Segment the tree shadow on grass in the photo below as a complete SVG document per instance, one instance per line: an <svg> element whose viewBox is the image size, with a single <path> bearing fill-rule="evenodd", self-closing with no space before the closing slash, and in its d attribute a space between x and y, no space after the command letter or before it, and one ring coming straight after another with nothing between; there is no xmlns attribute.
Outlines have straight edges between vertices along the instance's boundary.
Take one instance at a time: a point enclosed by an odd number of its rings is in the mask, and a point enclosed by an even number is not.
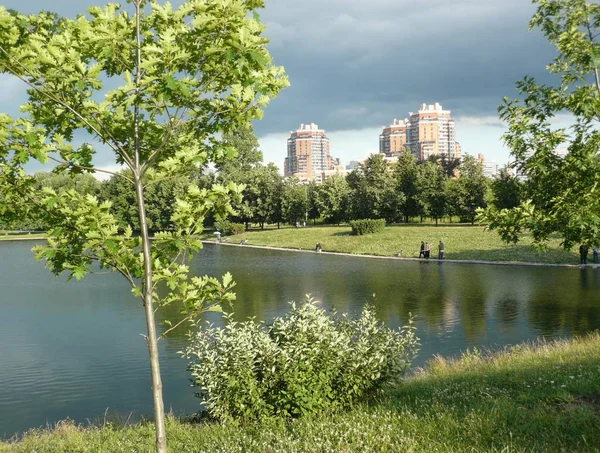
<svg viewBox="0 0 600 453"><path fill-rule="evenodd" d="M336 237L347 236L352 236L352 231L350 230L349 231L345 231L337 232L330 235Z"/></svg>

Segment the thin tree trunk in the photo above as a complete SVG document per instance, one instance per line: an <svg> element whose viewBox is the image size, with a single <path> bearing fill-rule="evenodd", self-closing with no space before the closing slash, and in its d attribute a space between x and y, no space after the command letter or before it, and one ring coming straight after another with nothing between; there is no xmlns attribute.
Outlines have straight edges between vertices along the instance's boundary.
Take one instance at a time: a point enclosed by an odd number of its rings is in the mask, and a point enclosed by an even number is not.
<svg viewBox="0 0 600 453"><path fill-rule="evenodd" d="M167 453L164 405L162 391L162 382L161 378L158 347L154 312L152 290L152 264L151 259L150 246L141 179L136 174L135 183L136 196L139 212L140 226L140 230L142 241L142 250L144 261L144 273L143 290L144 306L147 328L147 335L146 339L149 352L152 388L152 394L154 406L154 413L156 436L156 449L157 453Z"/></svg>
<svg viewBox="0 0 600 453"><path fill-rule="evenodd" d="M152 263L150 245L143 192L140 156L139 129L140 115L138 101L134 108L134 150L135 154L134 171L134 181L141 232L143 261L143 294L144 306L147 328L147 335L146 340L149 352L151 374L152 392L154 407L155 435L156 449L157 453L167 453L167 445L165 423L164 404L163 400L158 348L153 303ZM135 2L136 12L136 42L137 46L136 53L136 101L139 100L141 76L141 33L140 28L141 0Z"/></svg>

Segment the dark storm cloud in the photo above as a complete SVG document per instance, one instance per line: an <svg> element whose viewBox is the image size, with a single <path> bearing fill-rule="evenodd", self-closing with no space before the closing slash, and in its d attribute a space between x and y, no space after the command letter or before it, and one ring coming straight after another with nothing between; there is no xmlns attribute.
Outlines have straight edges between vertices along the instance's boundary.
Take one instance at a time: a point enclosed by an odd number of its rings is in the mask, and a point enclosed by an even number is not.
<svg viewBox="0 0 600 453"><path fill-rule="evenodd" d="M255 126L259 134L289 130L304 122L314 121L328 130L354 129L388 124L391 119L405 116L410 111L416 111L421 103L439 102L456 116L494 116L503 95L515 95L514 83L527 74L544 78L545 65L553 58L553 49L536 30L528 32L528 23L535 7L525 0L465 0L420 2L372 0L368 2L353 0L267 0L267 6L261 16L268 26L267 34L271 39L270 50L277 64L285 65L291 84L268 108L264 120Z"/></svg>
<svg viewBox="0 0 600 453"><path fill-rule="evenodd" d="M553 51L537 30L528 33L528 23L535 7L527 0L297 0L266 0L266 8L260 12L271 41L269 48L277 64L285 65L291 84L268 107L264 120L255 124L258 135L289 131L303 122L316 122L329 131L383 126L396 117L405 117L409 111L416 111L421 103L439 102L457 117L493 117L503 95L515 95L514 82L527 74L543 78L546 64L552 59ZM91 5L107 3L102 0L4 0L3 6L29 13L48 8L69 17L82 12ZM6 105L8 101L0 96L0 104ZM5 95L12 92L4 87Z"/></svg>

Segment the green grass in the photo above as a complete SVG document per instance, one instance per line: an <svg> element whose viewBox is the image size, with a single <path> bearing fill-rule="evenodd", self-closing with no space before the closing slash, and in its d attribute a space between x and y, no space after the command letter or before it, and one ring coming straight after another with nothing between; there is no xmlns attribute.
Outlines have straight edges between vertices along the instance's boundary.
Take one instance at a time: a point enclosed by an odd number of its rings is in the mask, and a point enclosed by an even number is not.
<svg viewBox="0 0 600 453"><path fill-rule="evenodd" d="M9 231L0 230L0 241L7 240L19 240L28 239L32 240L35 239L41 239L45 238L45 233L17 233Z"/></svg>
<svg viewBox="0 0 600 453"><path fill-rule="evenodd" d="M475 351L467 354L459 361L436 359L399 387L369 404L362 404L345 413L329 414L288 422L282 421L240 426L210 422L188 423L170 418L167 429L170 451L179 452L504 452L598 452L600 447L600 333L595 333L575 340L521 346L485 357ZM64 421L51 430L32 430L22 440L0 445L0 452L56 453L69 452L151 452L154 445L152 424L144 423L124 428L115 424L85 428Z"/></svg>
<svg viewBox="0 0 600 453"><path fill-rule="evenodd" d="M530 262L554 264L578 264L579 258L576 251L566 251L560 247L559 237L550 239L548 251L540 252L531 246L531 238L526 235L518 245L511 245L503 243L495 232L486 232L482 226L450 225L446 224L436 227L432 224L410 225L387 226L382 233L359 236L352 236L350 226L309 226L305 228L284 227L280 229L270 227L264 230L254 229L228 239L231 243L238 243L244 239L251 245L297 249L314 250L316 243L320 242L324 251L364 255L393 256L402 249L402 257L418 257L420 241L428 241L431 245L431 257L437 257L437 246L440 239L445 243L445 259L466 260ZM45 234L2 234L0 230L0 240L23 239L43 239ZM202 236L205 240L215 241L215 236L211 231Z"/></svg>
<svg viewBox="0 0 600 453"><path fill-rule="evenodd" d="M504 244L495 232L486 232L482 226L446 225L436 227L432 225L398 225L385 227L384 232L361 236L350 235L350 226L332 227L323 226L300 228L289 227L278 229L252 230L230 238L232 244L245 239L252 245L314 250L316 243L320 241L323 251L365 255L392 256L402 249L404 257L418 257L420 241L428 241L431 245L431 257L437 257L437 245L441 239L445 245L445 255L446 259L467 260L502 261L531 262L562 264L577 264L579 260L577 253L562 250L559 238L551 238L548 252L539 252L531 246L531 238L526 236L521 243L514 245ZM214 240L214 235L206 234L207 239Z"/></svg>

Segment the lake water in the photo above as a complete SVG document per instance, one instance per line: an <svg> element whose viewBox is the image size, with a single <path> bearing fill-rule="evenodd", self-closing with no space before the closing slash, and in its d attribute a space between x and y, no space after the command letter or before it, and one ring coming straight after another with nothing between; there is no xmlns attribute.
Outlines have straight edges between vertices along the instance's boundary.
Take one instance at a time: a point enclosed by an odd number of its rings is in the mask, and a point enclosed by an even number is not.
<svg viewBox="0 0 600 453"><path fill-rule="evenodd" d="M241 320L251 316L266 320L286 312L290 300L302 300L309 292L328 308L358 313L363 304L374 300L382 320L393 327L406 323L411 313L415 316L422 347L415 364L421 365L435 354L454 356L469 347L496 348L542 337L550 338L576 335L600 328L600 269L591 269L480 265L371 259L208 245L193 260L194 273L220 276L229 270L237 283L236 317ZM140 333L144 333L145 325L141 303L133 298L124 280L117 274L92 275L79 282L66 282L65 277L54 277L30 253L33 242L1 242L0 250L0 438L67 418L81 422L102 420L115 414L134 420L143 414L152 414L147 350ZM189 414L199 410L199 400L193 396L185 361L176 353L185 346L185 332L181 330L160 343L165 405L177 414ZM210 314L209 319L218 323L218 314Z"/></svg>

